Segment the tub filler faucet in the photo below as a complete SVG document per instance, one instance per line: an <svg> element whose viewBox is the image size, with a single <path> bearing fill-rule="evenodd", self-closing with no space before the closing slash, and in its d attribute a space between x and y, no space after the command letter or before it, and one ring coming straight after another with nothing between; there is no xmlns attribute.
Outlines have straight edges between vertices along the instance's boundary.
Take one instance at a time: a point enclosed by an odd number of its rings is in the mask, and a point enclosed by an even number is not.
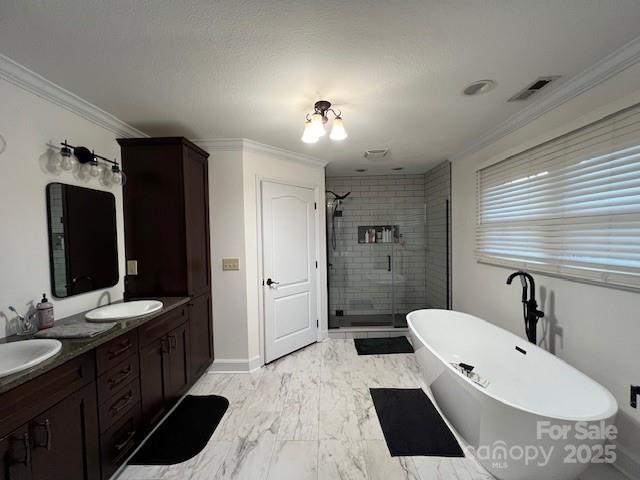
<svg viewBox="0 0 640 480"><path fill-rule="evenodd" d="M520 277L522 288L522 295L523 313L525 325L525 329L528 340L532 343L537 344L537 324L539 319L544 317L544 312L538 310L538 306L535 297L535 282L533 278L528 272L518 271L511 274L507 279L506 284L510 285L515 277ZM527 293L527 285L529 290Z"/></svg>

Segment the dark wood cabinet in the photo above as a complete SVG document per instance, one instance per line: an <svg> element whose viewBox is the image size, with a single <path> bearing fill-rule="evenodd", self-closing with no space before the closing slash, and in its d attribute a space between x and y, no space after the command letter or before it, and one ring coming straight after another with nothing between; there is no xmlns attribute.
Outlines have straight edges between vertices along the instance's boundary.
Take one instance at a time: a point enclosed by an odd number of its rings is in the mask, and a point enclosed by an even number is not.
<svg viewBox="0 0 640 480"><path fill-rule="evenodd" d="M99 448L97 430L97 409L95 384L90 384L65 399L33 420L29 424L32 454L32 474L34 479L41 480L91 480L100 478Z"/></svg>
<svg viewBox="0 0 640 480"><path fill-rule="evenodd" d="M212 308L211 303L211 295L206 294L192 299L189 305L189 329L191 356L191 372L194 379L197 378L205 372L211 362L213 355L213 327L211 315Z"/></svg>
<svg viewBox="0 0 640 480"><path fill-rule="evenodd" d="M126 256L128 261L137 261L137 274L126 275L126 298L164 296L190 296L189 321L182 335L186 337L184 347L172 346L170 350L174 364L180 355L176 349L184 348L185 362L171 376L163 374L162 381L171 383L162 387L164 394L171 398L173 390L179 391L185 383L183 378L177 379L182 368L186 368L191 379L203 374L214 359L211 290L208 153L183 137L120 139L123 168L128 178L123 191ZM147 339L153 338L156 345L145 349L145 361L149 363L149 367L162 364L160 339L153 334L143 335ZM153 403L158 395L142 391L144 422L150 420L145 411L145 402ZM160 389L161 380L157 373L154 378L150 377L149 392Z"/></svg>
<svg viewBox="0 0 640 480"><path fill-rule="evenodd" d="M0 395L0 480L108 480L135 449L147 434L182 396L206 369L211 355L210 295L205 294L180 303L137 327L123 333Z"/></svg>
<svg viewBox="0 0 640 480"><path fill-rule="evenodd" d="M0 401L10 405L15 398L23 400L17 410L19 417L26 420L24 424L13 431L0 433L1 480L96 480L100 478L100 466L96 386L89 372L81 373L82 369L91 365L90 356L85 356L55 369L44 378L39 378L2 395ZM6 415L2 428L11 420L11 415ZM49 379L58 380L55 384L47 383Z"/></svg>
<svg viewBox="0 0 640 480"><path fill-rule="evenodd" d="M156 296L195 296L210 293L211 282L209 238L208 153L182 137L165 137L159 138L117 139L121 147L123 169L128 177L123 192L126 255L128 261L137 261L137 275L127 275L126 293L129 298Z"/></svg>
<svg viewBox="0 0 640 480"><path fill-rule="evenodd" d="M191 376L190 365L190 355L188 329L188 324L185 323L172 331L167 335L168 347L168 357L166 373L166 384L167 388L165 395L170 405L175 404L186 390L189 386Z"/></svg>
<svg viewBox="0 0 640 480"><path fill-rule="evenodd" d="M140 350L140 381L142 417L145 429L151 428L165 412L175 404L191 385L192 377L190 367L189 327L186 314L182 313L178 316L169 314L158 319L155 331L158 336L154 339L145 340L145 344Z"/></svg>
<svg viewBox="0 0 640 480"><path fill-rule="evenodd" d="M140 350L140 378L141 398L142 416L143 424L148 427L156 423L157 421L166 410L166 400L165 393L167 389L165 383L168 358L168 341L164 336L151 342Z"/></svg>

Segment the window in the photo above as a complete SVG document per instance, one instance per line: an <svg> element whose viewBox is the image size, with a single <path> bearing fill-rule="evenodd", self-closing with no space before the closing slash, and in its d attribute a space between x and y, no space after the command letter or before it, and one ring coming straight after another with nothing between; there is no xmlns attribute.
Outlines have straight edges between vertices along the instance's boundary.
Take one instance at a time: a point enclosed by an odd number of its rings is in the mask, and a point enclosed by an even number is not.
<svg viewBox="0 0 640 480"><path fill-rule="evenodd" d="M482 169L477 172L477 256L480 261L618 287L640 289L640 104Z"/></svg>

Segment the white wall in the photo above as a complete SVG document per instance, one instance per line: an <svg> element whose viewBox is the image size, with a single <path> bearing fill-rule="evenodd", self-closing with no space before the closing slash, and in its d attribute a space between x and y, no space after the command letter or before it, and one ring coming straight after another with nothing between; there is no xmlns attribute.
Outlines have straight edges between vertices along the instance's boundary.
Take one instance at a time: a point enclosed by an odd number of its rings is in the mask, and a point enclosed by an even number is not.
<svg viewBox="0 0 640 480"><path fill-rule="evenodd" d="M14 325L15 315L6 308L12 304L23 313L32 301L35 306L44 291L54 304L54 314L59 319L123 297L124 243L121 187L104 188L96 180L84 181L67 171L57 175L49 173L43 168L43 155L48 151L47 143L57 144L66 138L70 143L87 146L106 156L119 158L119 147L112 132L0 78L0 217L0 338L14 333L6 324ZM59 182L110 191L116 198L120 282L111 288L58 300L52 297L51 290L47 228L45 186L51 182Z"/></svg>
<svg viewBox="0 0 640 480"><path fill-rule="evenodd" d="M212 368L217 371L241 371L259 366L262 351L260 289L261 281L258 254L258 182L260 178L286 180L316 187L319 193L318 206L324 203L324 168L318 165L306 164L301 156L246 140L232 139L228 140L203 140L195 142L210 153L209 163L214 337L215 362ZM323 208L318 208L319 264L321 292L319 303L321 310L321 328L326 331L327 327L326 256L325 212ZM240 271L222 271L222 258L240 258Z"/></svg>
<svg viewBox="0 0 640 480"><path fill-rule="evenodd" d="M246 284L244 213L242 151L221 151L211 150L209 160L209 184L211 237L212 299L214 334L214 355L216 359L237 360L246 360L248 355ZM222 258L240 258L240 271L222 271Z"/></svg>
<svg viewBox="0 0 640 480"><path fill-rule="evenodd" d="M504 281L511 270L477 263L474 256L475 226L475 172L481 167L501 160L508 156L591 122L627 106L640 102L640 64L632 67L493 144L455 161L452 166L453 284L453 303L454 309L474 314L524 337L523 323L519 288L506 286ZM539 327L540 335L544 326L551 324L543 341L543 346L607 387L616 397L621 409L618 420L620 430L619 445L622 456L619 466L629 472L636 467L626 463L630 457L640 461L640 411L629 407L629 384L640 384L640 293L636 293L579 283L535 274L543 310L546 316Z"/></svg>

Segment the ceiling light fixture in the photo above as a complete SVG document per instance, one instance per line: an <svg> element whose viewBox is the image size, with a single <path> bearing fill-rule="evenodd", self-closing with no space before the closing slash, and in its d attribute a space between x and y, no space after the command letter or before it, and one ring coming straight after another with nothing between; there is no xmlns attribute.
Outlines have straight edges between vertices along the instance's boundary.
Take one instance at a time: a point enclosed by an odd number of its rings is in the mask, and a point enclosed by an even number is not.
<svg viewBox="0 0 640 480"><path fill-rule="evenodd" d="M314 107L314 111L311 115L307 114L304 127L304 131L301 140L305 143L316 143L320 137L325 136L327 132L325 126L329 120L327 113L330 112L334 115L331 131L329 138L335 141L344 140L348 136L345 130L340 110L337 114L331 107L331 103L325 100L320 100L315 103Z"/></svg>
<svg viewBox="0 0 640 480"><path fill-rule="evenodd" d="M494 89L497 83L493 80L486 79L473 82L463 90L463 94L467 96L473 96L483 94L488 92Z"/></svg>

